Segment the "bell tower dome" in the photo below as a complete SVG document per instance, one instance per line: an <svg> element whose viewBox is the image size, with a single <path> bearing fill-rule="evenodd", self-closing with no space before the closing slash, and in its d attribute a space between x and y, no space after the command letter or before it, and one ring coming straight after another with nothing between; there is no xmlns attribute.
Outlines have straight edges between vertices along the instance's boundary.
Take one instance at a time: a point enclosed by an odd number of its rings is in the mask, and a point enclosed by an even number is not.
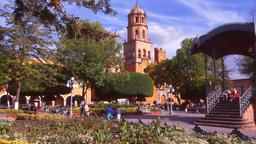
<svg viewBox="0 0 256 144"><path fill-rule="evenodd" d="M135 39L137 40L148 41L148 35L147 16L144 10L143 10L137 6L131 10L128 16L128 28L127 26L128 32L128 41L135 40Z"/></svg>
<svg viewBox="0 0 256 144"><path fill-rule="evenodd" d="M124 48L125 66L125 70L127 71L144 73L144 69L148 66L147 65L152 63L152 44L149 39L148 33L147 16L146 12L143 9L139 8L137 4L136 5L133 9L132 9L128 15L127 37L128 41L124 43Z"/></svg>

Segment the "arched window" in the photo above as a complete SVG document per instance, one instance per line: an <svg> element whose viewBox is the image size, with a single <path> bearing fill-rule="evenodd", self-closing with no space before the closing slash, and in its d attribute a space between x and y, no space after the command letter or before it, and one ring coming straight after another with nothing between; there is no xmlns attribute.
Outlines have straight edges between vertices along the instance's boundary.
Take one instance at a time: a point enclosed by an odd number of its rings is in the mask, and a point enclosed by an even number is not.
<svg viewBox="0 0 256 144"><path fill-rule="evenodd" d="M148 58L150 61L151 58L150 51L148 51Z"/></svg>
<svg viewBox="0 0 256 144"><path fill-rule="evenodd" d="M139 17L136 16L135 18L135 22L138 23L139 21Z"/></svg>
<svg viewBox="0 0 256 144"><path fill-rule="evenodd" d="M146 57L146 51L147 50L143 49L143 57Z"/></svg>
<svg viewBox="0 0 256 144"><path fill-rule="evenodd" d="M141 58L141 50L138 50L138 58Z"/></svg>
<svg viewBox="0 0 256 144"><path fill-rule="evenodd" d="M138 38L139 36L139 30L135 30L135 37Z"/></svg>
<svg viewBox="0 0 256 144"><path fill-rule="evenodd" d="M143 24L144 22L144 17L141 17L141 20Z"/></svg>
<svg viewBox="0 0 256 144"><path fill-rule="evenodd" d="M145 40L145 30L143 30L143 37Z"/></svg>

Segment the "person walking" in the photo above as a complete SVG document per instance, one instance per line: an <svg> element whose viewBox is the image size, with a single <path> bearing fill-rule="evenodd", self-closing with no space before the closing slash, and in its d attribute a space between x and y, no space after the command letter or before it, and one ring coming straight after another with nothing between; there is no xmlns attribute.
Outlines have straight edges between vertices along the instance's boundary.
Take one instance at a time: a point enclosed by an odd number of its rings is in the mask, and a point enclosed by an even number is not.
<svg viewBox="0 0 256 144"><path fill-rule="evenodd" d="M81 117L84 116L85 112L85 104L83 100L80 105L80 115Z"/></svg>
<svg viewBox="0 0 256 144"><path fill-rule="evenodd" d="M120 121L121 119L121 108L119 106L117 109L117 120Z"/></svg>
<svg viewBox="0 0 256 144"><path fill-rule="evenodd" d="M113 110L110 104L106 109L106 119L109 120L113 117Z"/></svg>
<svg viewBox="0 0 256 144"><path fill-rule="evenodd" d="M90 112L89 107L87 103L85 103L85 109L84 107L85 113L85 114L88 118L90 116Z"/></svg>

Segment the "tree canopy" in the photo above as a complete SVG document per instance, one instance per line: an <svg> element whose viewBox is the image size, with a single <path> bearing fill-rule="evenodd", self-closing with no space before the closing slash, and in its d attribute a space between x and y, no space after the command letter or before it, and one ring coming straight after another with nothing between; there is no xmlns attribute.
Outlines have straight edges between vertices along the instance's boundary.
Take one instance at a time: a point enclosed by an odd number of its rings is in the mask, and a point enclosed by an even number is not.
<svg viewBox="0 0 256 144"><path fill-rule="evenodd" d="M58 64L53 57L57 55L66 60L73 57L74 62L79 62L77 58L83 61L82 65L76 64L77 67L83 66L78 71L89 66L91 71L87 71L89 74L85 76L91 75L102 78L101 76L95 75L105 72L106 68L112 64L116 64L118 60L113 60L112 57L118 57L116 52L118 51L120 47L114 40L114 36L109 32L105 30L98 24L92 24L88 22L84 23L79 20L65 11L65 7L68 5L73 5L90 9L94 12L102 12L106 14L114 14L116 13L110 6L109 0L90 0L86 1L82 0L16 0L13 2L11 1L5 5L5 9L0 9L0 16L5 19L5 26L0 27L0 55L1 59L0 64L0 78L1 84L9 83L16 87L15 88L16 102L18 102L20 94L43 94L50 91L55 92L52 88L60 87L63 85L58 85L63 80L58 80L59 74L63 74L57 69L60 67L64 69L72 68L71 72L77 72L77 69L71 65L67 65L60 60ZM71 51L73 50L77 50L74 46L79 43L81 47L83 43L87 48L82 54L82 58ZM72 49L65 52L61 51L56 51L56 47L61 48L57 46L66 47L71 47ZM56 46L56 35L61 35L61 40L62 44ZM91 44L98 48L96 53L92 53L90 49ZM70 71L66 71L64 75L64 80L66 78ZM90 57L88 61L83 59ZM88 55L86 50L90 51ZM68 53L72 55L64 55ZM101 59L97 61L94 59ZM91 73L97 73L94 75ZM105 39L107 36L108 40Z"/></svg>
<svg viewBox="0 0 256 144"><path fill-rule="evenodd" d="M149 97L153 95L153 80L146 74L137 73L131 72L123 72L119 73L109 74L106 80L106 84L104 86L96 88L96 94L102 97L109 97L122 98L141 97Z"/></svg>
<svg viewBox="0 0 256 144"><path fill-rule="evenodd" d="M76 23L78 18L72 15L66 11L66 7L69 5L85 8L87 8L91 10L95 13L100 12L102 12L106 14L110 14L114 15L117 13L111 8L110 1L111 0L15 0L14 4L15 6L13 13L12 13L14 17L15 22L19 22L18 23L26 21L27 18L35 19L37 21L47 26L53 26L55 27L57 31L62 32L68 33L69 36L73 36L77 34L80 30ZM87 31L88 33L92 33L98 37L103 37L108 35L112 34L106 31L99 33L90 27L87 27Z"/></svg>
<svg viewBox="0 0 256 144"><path fill-rule="evenodd" d="M243 56L238 59L236 64L238 65L238 69L241 74L251 77L253 73L253 59L249 57Z"/></svg>
<svg viewBox="0 0 256 144"><path fill-rule="evenodd" d="M205 80L205 70L208 74L208 81L213 81L214 79L213 60L209 57L203 54L199 54L191 55L190 51L192 44L192 38L186 38L181 43L181 48L177 50L176 55L171 59L166 60L156 65L151 65L147 67L145 71L151 76L154 81L155 85L158 87L164 86L166 84L171 85L175 87L176 93L180 93L182 98L194 100L198 100L198 98L205 98L205 87L207 83ZM216 64L216 69L217 73L216 74L217 82L221 82L222 75L221 66L221 61L217 59ZM225 80L229 80L228 72L225 68ZM205 64L205 57L207 60L207 70Z"/></svg>
<svg viewBox="0 0 256 144"><path fill-rule="evenodd" d="M1 46L0 48L0 52L4 54L6 62L4 62L6 66L4 72L0 74L5 77L6 81L12 82L16 83L16 102L20 101L19 100L20 92L22 83L32 84L32 81L40 80L41 81L50 81L55 79L51 79L54 74L54 67L50 67L46 64L51 60L52 53L55 50L51 48L53 41L51 33L51 28L44 26L36 20L26 17L24 21L17 23L14 19L12 13L13 5L8 5L5 10L1 10L1 16L5 18L6 22L6 26L1 28L3 33L2 34L2 39L0 39ZM40 65L36 65L36 63L41 63Z"/></svg>
<svg viewBox="0 0 256 144"><path fill-rule="evenodd" d="M59 63L65 67L82 83L84 88L100 86L104 84L105 75L113 70L117 70L122 68L123 63L123 59L121 53L121 44L118 44L114 38L110 36L111 37L104 37L99 40L93 35L88 35L86 29L90 24L90 27L94 27L95 30L99 31L105 31L102 26L98 23L91 23L87 21L80 21L79 24L80 30L80 34L76 37L70 38L65 35L63 36L58 47L58 52L57 56ZM85 94L87 89L84 90L83 95Z"/></svg>

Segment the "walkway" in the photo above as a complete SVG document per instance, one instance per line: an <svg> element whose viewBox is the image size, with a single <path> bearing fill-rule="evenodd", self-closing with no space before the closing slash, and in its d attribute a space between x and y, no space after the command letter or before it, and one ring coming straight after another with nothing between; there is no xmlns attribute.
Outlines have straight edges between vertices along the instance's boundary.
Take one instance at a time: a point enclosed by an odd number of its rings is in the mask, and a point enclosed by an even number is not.
<svg viewBox="0 0 256 144"><path fill-rule="evenodd" d="M127 121L132 122L138 122L139 117L144 123L148 124L159 117L160 117L160 119L167 123L170 126L174 125L179 124L184 128L190 130L191 130L196 126L192 123L195 122L201 118L204 117L204 114L197 114L191 113L179 112L175 111L173 115L171 117L168 113L164 113L160 115L142 115L124 116L124 117ZM200 126L204 131L211 132L217 131L219 133L223 133L228 134L234 129L228 128L213 127L207 126ZM241 132L247 136L256 138L256 128L252 128L248 129L240 129Z"/></svg>

